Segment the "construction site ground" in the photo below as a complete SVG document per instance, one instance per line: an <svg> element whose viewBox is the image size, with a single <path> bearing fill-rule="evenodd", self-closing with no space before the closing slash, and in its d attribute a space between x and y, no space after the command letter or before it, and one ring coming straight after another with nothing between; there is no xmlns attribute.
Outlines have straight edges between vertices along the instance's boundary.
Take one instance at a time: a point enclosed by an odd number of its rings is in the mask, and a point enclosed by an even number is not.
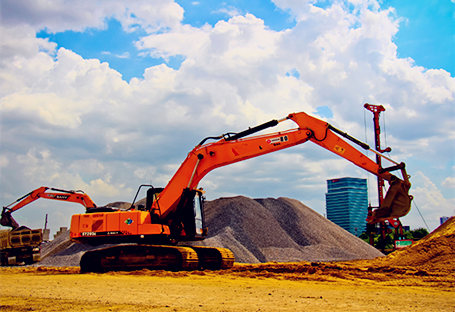
<svg viewBox="0 0 455 312"><path fill-rule="evenodd" d="M231 269L223 271L203 271L181 272L154 271L114 272L102 274L80 274L78 267L20 267L0 269L0 311L7 311L371 311L380 309L382 311L455 311L455 274L454 270L426 269L402 266L388 266L381 263L382 259L344 262L318 263L303 262L295 263L237 264Z"/></svg>
<svg viewBox="0 0 455 312"><path fill-rule="evenodd" d="M452 217L427 236L410 246L387 255L365 260L319 262L272 262L248 264L236 263L230 270L210 271L183 271L179 272L140 270L141 271L80 274L79 267L62 260L70 258L49 255L46 259L56 257L49 267L41 263L32 266L0 267L0 311L242 311L443 311L455 311L455 217ZM63 240L54 248L63 252L72 248Z"/></svg>

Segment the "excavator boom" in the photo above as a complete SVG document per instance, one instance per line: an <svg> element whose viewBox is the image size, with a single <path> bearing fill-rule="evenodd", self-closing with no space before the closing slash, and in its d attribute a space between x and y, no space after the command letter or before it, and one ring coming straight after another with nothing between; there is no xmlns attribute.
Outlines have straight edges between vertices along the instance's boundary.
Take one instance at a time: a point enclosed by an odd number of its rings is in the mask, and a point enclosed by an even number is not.
<svg viewBox="0 0 455 312"><path fill-rule="evenodd" d="M403 164L384 169L346 141L341 136L345 137L364 149L371 150L369 146L335 128L326 122L302 112L291 114L280 120L273 120L261 125L233 135L226 135L214 138L219 140L215 142L203 144L208 139L205 139L191 151L176 173L154 203L154 208L158 209L159 202L161 216L165 218L168 214L175 210L181 198L182 190L186 188L195 189L202 178L213 169L223 166L287 148L310 141L346 159L365 170L388 181L397 186L394 190L395 196L389 196L387 211L382 216L389 214L395 217L405 215L409 210L411 201L405 201L410 184ZM286 120L293 120L299 128L259 136L247 137L251 134L276 125ZM403 181L390 173L390 170L402 170ZM396 204L394 200L398 195L403 203Z"/></svg>

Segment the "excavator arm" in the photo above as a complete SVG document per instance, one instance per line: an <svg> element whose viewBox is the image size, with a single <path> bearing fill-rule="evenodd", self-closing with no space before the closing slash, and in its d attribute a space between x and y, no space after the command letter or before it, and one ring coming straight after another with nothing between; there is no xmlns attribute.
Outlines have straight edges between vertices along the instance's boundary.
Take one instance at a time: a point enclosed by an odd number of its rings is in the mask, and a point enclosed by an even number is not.
<svg viewBox="0 0 455 312"><path fill-rule="evenodd" d="M384 219L406 215L410 208L410 202L412 198L407 194L410 187L404 164L392 161L395 165L388 168L382 168L352 145L348 140L360 146L364 149L377 153L366 144L337 129L326 122L302 112L290 114L281 120L273 120L253 128L238 133L206 138L192 150L164 189L153 203L152 208L160 211L161 218L165 218L171 213L175 211L181 199L181 195L185 189L191 190L196 189L199 182L206 174L216 168L290 147L310 141L350 161L361 168L388 181L391 185L384 201L384 205L378 209L376 213L369 217L369 222L377 222ZM273 127L286 120L293 120L299 127L290 130L255 136L249 135L268 128ZM393 170L401 170L403 179L398 178L389 172ZM216 139L216 142L204 143L209 139Z"/></svg>
<svg viewBox="0 0 455 312"><path fill-rule="evenodd" d="M14 229L20 226L17 223L11 215L15 211L23 207L40 198L43 198L62 201L78 203L84 206L87 210L91 208L96 208L95 204L89 196L82 191L70 191L53 188L45 187L44 186L34 190L29 193L18 199L14 202L4 207L3 208L0 221L0 225L11 227ZM47 192L48 190L54 191L56 192Z"/></svg>

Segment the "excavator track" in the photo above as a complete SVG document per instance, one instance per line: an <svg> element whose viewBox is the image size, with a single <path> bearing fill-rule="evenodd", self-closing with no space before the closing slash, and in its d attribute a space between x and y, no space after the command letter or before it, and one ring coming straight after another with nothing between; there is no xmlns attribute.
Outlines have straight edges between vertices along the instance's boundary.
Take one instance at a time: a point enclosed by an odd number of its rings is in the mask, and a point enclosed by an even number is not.
<svg viewBox="0 0 455 312"><path fill-rule="evenodd" d="M186 270L194 270L198 268L198 257L196 252L192 249L188 247L157 245L130 245L124 244L105 248L88 251L81 257L80 265L81 273L86 273L90 272L101 273L111 271L129 271L145 269L158 270L158 269L175 271Z"/></svg>
<svg viewBox="0 0 455 312"><path fill-rule="evenodd" d="M233 253L229 249L223 248L210 247L196 246L188 246L197 252L199 260L199 269L216 270L224 269L228 269L232 267L234 263L235 258Z"/></svg>
<svg viewBox="0 0 455 312"><path fill-rule="evenodd" d="M232 268L234 261L234 255L229 249L223 248L192 246L145 245L125 244L88 251L81 258L80 263L81 273L90 273L88 272L101 273L111 271L129 271L145 269L155 270L186 271L195 270L199 269L216 270Z"/></svg>

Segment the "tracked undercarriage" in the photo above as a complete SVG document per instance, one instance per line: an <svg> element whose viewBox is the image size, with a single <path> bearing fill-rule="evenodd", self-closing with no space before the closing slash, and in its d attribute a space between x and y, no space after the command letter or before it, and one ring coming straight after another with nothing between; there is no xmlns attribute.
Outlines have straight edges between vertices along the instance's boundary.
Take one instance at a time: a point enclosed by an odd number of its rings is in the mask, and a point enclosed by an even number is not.
<svg viewBox="0 0 455 312"><path fill-rule="evenodd" d="M234 254L228 249L211 247L152 245L121 244L116 246L87 251L82 257L80 263L81 273L85 273L92 272L99 273L111 271L128 271L145 269L178 271L183 270L200 270L205 269L212 270L227 269L233 266L234 260Z"/></svg>

